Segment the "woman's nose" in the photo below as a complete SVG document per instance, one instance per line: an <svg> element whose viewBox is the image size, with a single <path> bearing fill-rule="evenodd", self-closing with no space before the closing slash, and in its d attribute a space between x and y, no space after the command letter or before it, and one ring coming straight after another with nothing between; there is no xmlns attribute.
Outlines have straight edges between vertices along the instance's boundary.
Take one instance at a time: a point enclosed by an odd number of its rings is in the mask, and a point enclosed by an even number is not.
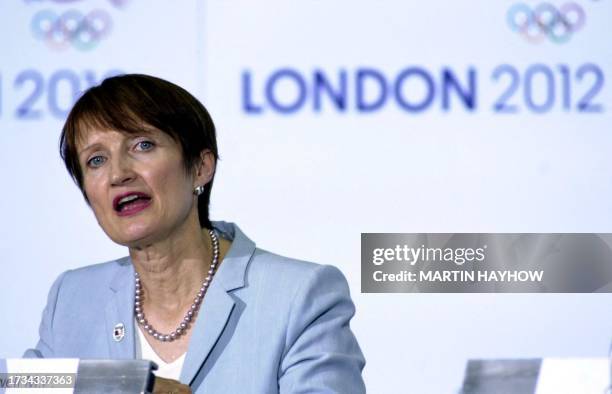
<svg viewBox="0 0 612 394"><path fill-rule="evenodd" d="M111 165L111 185L122 185L129 182L135 178L135 174L130 161L129 158L117 157L112 160Z"/></svg>

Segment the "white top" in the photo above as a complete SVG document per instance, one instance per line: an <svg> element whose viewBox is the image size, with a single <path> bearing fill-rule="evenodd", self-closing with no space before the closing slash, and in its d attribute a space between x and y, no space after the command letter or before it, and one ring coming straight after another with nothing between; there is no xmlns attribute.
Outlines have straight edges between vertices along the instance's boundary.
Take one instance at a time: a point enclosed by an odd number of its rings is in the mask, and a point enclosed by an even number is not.
<svg viewBox="0 0 612 394"><path fill-rule="evenodd" d="M161 377L169 379L179 380L186 353L185 353L175 360L173 362L167 363L161 359L153 349L147 340L138 323L135 320L135 327L138 327L136 331L138 332L136 340L136 357L139 359L149 360L154 362L158 365L158 369L155 371L155 375Z"/></svg>

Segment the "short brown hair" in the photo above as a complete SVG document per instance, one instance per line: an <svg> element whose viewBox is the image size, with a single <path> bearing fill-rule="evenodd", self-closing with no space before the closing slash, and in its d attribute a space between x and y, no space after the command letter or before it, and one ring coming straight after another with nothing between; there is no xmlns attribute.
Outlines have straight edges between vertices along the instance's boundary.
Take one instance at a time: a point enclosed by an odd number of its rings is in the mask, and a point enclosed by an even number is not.
<svg viewBox="0 0 612 394"><path fill-rule="evenodd" d="M218 153L215 126L206 108L192 95L184 89L172 83L159 78L140 74L126 74L105 79L100 85L90 88L80 97L71 110L64 125L60 138L60 154L69 173L81 191L88 205L89 201L83 186L83 176L76 149L77 140L83 136L83 132L92 127L119 131L130 134L142 132L147 126L151 126L171 136L174 141L180 144L183 155L183 162L186 173L190 174L202 151L209 150L218 161ZM198 197L198 213L201 227L212 228L209 217L209 204L214 176L205 187L205 191Z"/></svg>

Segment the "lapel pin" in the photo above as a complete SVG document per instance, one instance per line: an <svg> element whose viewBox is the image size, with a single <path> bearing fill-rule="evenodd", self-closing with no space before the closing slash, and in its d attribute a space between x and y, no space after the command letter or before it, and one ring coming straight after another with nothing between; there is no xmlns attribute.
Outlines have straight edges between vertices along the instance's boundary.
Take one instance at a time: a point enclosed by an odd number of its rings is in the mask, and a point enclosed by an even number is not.
<svg viewBox="0 0 612 394"><path fill-rule="evenodd" d="M116 342L119 342L124 338L125 334L125 328L123 323L120 323L116 324L113 330L113 337Z"/></svg>

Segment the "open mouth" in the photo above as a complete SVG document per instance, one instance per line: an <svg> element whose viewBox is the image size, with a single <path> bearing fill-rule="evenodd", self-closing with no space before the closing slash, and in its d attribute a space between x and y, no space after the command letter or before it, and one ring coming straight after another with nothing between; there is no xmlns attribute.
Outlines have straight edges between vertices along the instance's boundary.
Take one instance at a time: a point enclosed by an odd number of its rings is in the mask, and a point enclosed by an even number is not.
<svg viewBox="0 0 612 394"><path fill-rule="evenodd" d="M151 200L150 196L144 193L138 192L133 192L131 193L127 193L116 197L113 201L113 207L117 213L127 213L139 210L149 205Z"/></svg>

